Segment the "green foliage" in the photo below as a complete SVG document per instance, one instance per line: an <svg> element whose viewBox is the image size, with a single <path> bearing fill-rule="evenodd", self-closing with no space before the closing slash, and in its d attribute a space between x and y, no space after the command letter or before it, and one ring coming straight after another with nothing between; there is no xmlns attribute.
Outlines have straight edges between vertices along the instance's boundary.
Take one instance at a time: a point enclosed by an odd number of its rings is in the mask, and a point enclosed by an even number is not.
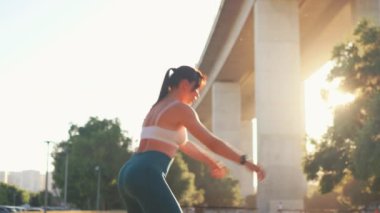
<svg viewBox="0 0 380 213"><path fill-rule="evenodd" d="M184 158L188 165L189 166L189 170L195 174L195 179L196 187L204 190L205 194L204 193L205 199L202 205L217 207L232 207L241 206L243 203L243 199L240 194L239 181L235 180L230 177L226 177L222 179L216 179L212 178L209 174L208 168L203 164L188 157L184 155Z"/></svg>
<svg viewBox="0 0 380 213"><path fill-rule="evenodd" d="M355 100L348 104L337 107L334 111L334 117L333 126L329 128L327 132L319 143L314 142L316 149L314 153L305 156L304 161L304 170L308 180L318 180L321 193L327 193L332 191L343 184L349 184L345 179L352 177L361 184L355 185L356 190L350 190L357 193L343 193L343 200L350 200L349 204L356 205L365 204L369 202L373 199L380 199L380 94L380 28L372 25L366 21L362 21L358 26L354 33L355 39L356 40L338 45L334 48L332 58L336 63L328 78L329 81L340 80L340 90L355 95ZM358 199L358 193L365 193L369 195L366 200Z"/></svg>
<svg viewBox="0 0 380 213"><path fill-rule="evenodd" d="M336 209L347 210L347 206L344 205L339 202L339 194L336 192L330 192L325 194L321 194L315 191L311 196L305 198L304 201L305 209L310 211L311 212L317 212L318 210L322 212L323 210L330 209Z"/></svg>
<svg viewBox="0 0 380 213"><path fill-rule="evenodd" d="M34 206L44 206L45 196L45 191L41 191L37 193L31 193L29 194L30 198L29 201L29 205ZM51 192L48 192L47 206L58 206L60 205L60 201L59 197L54 196Z"/></svg>
<svg viewBox="0 0 380 213"><path fill-rule="evenodd" d="M340 190L341 196L339 196L339 199L342 204L349 206L359 206L368 203L372 201L378 201L379 197L376 193L372 193L368 190L364 190L367 186L368 185L367 181L364 181L355 179L351 176L346 178L345 177L345 181Z"/></svg>
<svg viewBox="0 0 380 213"><path fill-rule="evenodd" d="M73 204L82 209L92 209L96 208L97 183L98 172L95 168L99 165L101 182L100 187L101 198L100 205L101 209L123 208L117 190L116 181L119 169L125 161L129 158L131 154L128 150L132 140L124 135L118 120L100 120L97 118L92 117L82 128L75 125L70 126L68 141L62 141L55 149L53 154L55 171L53 173L53 178L57 187L63 192L64 187L65 167L66 156L68 159L68 177L67 196L68 202Z"/></svg>
<svg viewBox="0 0 380 213"><path fill-rule="evenodd" d="M206 204L210 206L228 206L226 207L235 206L240 206L242 203L242 199L240 196L240 190L238 186L238 181L233 179L230 177L225 177L227 178L219 179L215 180L215 179L208 178L203 180L204 187L206 192L205 196L207 199Z"/></svg>
<svg viewBox="0 0 380 213"><path fill-rule="evenodd" d="M199 204L203 202L204 198L204 190L198 190L195 185L195 175L189 171L188 167L186 163L183 159L182 154L178 153L173 162L169 171L167 178L168 185L170 186L177 199L182 206L191 206Z"/></svg>
<svg viewBox="0 0 380 213"><path fill-rule="evenodd" d="M31 194L29 203L31 206L35 206L35 207L39 206L43 206L44 202L44 192L39 192L41 193L33 193Z"/></svg>
<svg viewBox="0 0 380 213"><path fill-rule="evenodd" d="M6 203L8 202L7 195L7 187L6 189L7 185L4 183L0 183L0 202L1 204Z"/></svg>
<svg viewBox="0 0 380 213"><path fill-rule="evenodd" d="M5 205L21 205L29 202L29 193L16 187L12 185L8 185L4 183L0 183L0 204Z"/></svg>

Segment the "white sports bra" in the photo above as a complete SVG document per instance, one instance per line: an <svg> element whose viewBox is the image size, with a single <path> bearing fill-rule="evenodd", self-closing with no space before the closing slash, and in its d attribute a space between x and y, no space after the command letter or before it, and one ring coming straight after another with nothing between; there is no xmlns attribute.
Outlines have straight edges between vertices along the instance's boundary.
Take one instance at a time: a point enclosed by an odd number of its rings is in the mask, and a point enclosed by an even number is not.
<svg viewBox="0 0 380 213"><path fill-rule="evenodd" d="M178 130L173 130L167 129L157 126L157 124L162 114L171 107L175 104L179 102L177 101L173 101L161 110L155 120L154 125L142 127L141 137L139 138L144 139L153 139L166 143L170 144L177 147L181 144L182 144L188 141L188 137L187 130L184 126Z"/></svg>

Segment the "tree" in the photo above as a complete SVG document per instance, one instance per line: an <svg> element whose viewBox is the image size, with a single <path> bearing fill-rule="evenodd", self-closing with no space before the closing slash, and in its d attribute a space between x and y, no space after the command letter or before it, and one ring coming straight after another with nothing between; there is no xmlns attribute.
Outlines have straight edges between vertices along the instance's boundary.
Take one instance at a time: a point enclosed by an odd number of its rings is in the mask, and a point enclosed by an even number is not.
<svg viewBox="0 0 380 213"><path fill-rule="evenodd" d="M44 191L42 191L38 193L32 193L30 199L29 203L30 205L35 207L38 206L43 206L44 202Z"/></svg>
<svg viewBox="0 0 380 213"><path fill-rule="evenodd" d="M125 136L121 128L118 120L100 120L95 117L91 117L89 121L82 127L72 125L69 130L69 137L68 141L62 141L55 149L53 154L55 171L53 173L53 178L56 185L63 193L65 172L65 158L68 157L69 164L67 194L68 202L73 204L82 209L96 209L97 184L97 172L95 168L99 166L101 179L100 190L100 206L102 209L123 208L117 189L116 182L119 169L126 160L132 155L128 149L133 139Z"/></svg>
<svg viewBox="0 0 380 213"><path fill-rule="evenodd" d="M204 190L197 188L195 184L195 177L194 173L190 172L186 163L183 158L183 155L180 153L178 153L173 162L170 169L167 177L167 181L178 201L182 206L191 206L199 204L204 201Z"/></svg>
<svg viewBox="0 0 380 213"><path fill-rule="evenodd" d="M348 104L337 107L334 111L334 117L333 124L319 142L312 141L316 146L315 152L305 156L304 161L304 171L307 175L307 180L318 180L321 193L327 193L339 188L339 186L348 182L347 180L352 179L356 181L356 187L360 187L355 191L368 195L366 200L358 201L352 193L342 193L342 196L349 196L350 203L354 205L365 204L380 198L380 94L380 28L375 26L364 20L359 24L354 32L355 41L339 44L334 48L332 58L336 64L328 77L328 81L340 80L340 90L350 93L355 95L355 100Z"/></svg>
<svg viewBox="0 0 380 213"><path fill-rule="evenodd" d="M9 185L4 183L0 183L0 203L4 205L21 205L29 202L29 193L16 187L17 186Z"/></svg>
<svg viewBox="0 0 380 213"><path fill-rule="evenodd" d="M0 203L7 203L8 201L7 195L7 191L6 189L7 185L4 183L0 183Z"/></svg>
<svg viewBox="0 0 380 213"><path fill-rule="evenodd" d="M324 212L322 211L327 211L330 209L346 209L347 207L339 201L339 193L333 191L328 193L322 194L318 191L317 187L313 184L309 186L308 196L307 194L304 199L304 206L305 210L307 210L311 212L319 211Z"/></svg>
<svg viewBox="0 0 380 213"><path fill-rule="evenodd" d="M203 164L185 155L183 157L185 161L188 165L190 171L195 174L195 183L197 188L204 190L204 201L202 205L217 207L232 207L241 206L243 203L243 199L240 194L239 181L235 180L230 177L226 177L222 179L213 179L209 174L209 169Z"/></svg>
<svg viewBox="0 0 380 213"><path fill-rule="evenodd" d="M45 195L45 191L44 190L37 193L30 193L29 205L32 206L43 206L44 204ZM54 196L51 192L48 192L47 206L58 206L60 205L60 201L59 197Z"/></svg>

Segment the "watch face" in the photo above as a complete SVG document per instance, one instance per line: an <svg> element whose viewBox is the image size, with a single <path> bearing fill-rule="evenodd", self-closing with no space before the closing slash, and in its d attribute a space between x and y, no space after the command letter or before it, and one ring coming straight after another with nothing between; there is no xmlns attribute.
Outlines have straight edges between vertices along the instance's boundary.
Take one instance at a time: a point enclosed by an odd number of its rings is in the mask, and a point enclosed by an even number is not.
<svg viewBox="0 0 380 213"><path fill-rule="evenodd" d="M247 160L246 155L242 155L240 158L240 164L245 164Z"/></svg>

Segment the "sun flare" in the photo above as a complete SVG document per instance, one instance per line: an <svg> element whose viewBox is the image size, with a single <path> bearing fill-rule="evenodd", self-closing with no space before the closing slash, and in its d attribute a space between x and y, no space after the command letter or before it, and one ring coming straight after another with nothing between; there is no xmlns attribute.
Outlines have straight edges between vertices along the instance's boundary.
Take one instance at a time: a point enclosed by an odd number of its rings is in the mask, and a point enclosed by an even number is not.
<svg viewBox="0 0 380 213"><path fill-rule="evenodd" d="M333 67L334 66L333 62L329 61L319 69L311 76L305 80L304 84L305 94L305 124L306 134L311 138L318 140L321 138L326 131L328 127L332 125L333 117L333 111L337 106L351 102L355 99L354 95L342 92L338 89L339 87L340 81L336 80L329 82L326 80L327 76ZM323 99L322 91L326 92L327 96ZM307 149L309 152L312 148L307 144Z"/></svg>
<svg viewBox="0 0 380 213"><path fill-rule="evenodd" d="M355 96L351 94L342 92L339 88L340 81L339 80L335 80L327 85L327 88L323 88L328 92L328 97L326 101L325 101L329 108L334 108L339 105L346 104L352 102L355 98Z"/></svg>

